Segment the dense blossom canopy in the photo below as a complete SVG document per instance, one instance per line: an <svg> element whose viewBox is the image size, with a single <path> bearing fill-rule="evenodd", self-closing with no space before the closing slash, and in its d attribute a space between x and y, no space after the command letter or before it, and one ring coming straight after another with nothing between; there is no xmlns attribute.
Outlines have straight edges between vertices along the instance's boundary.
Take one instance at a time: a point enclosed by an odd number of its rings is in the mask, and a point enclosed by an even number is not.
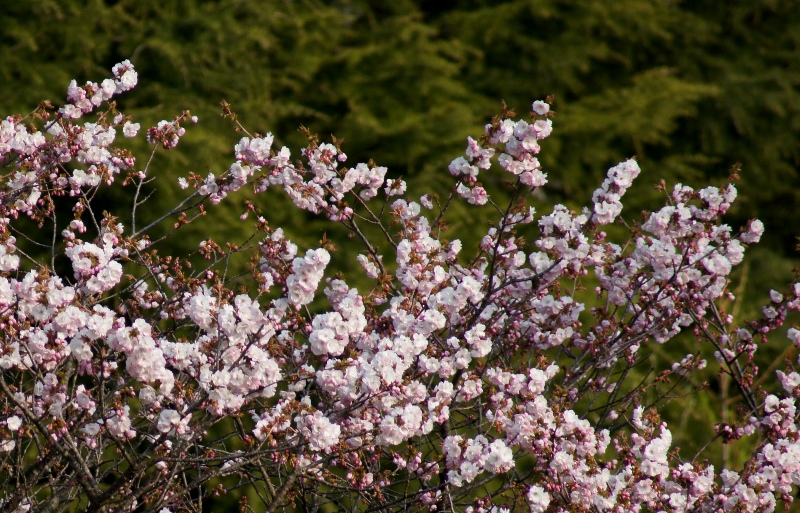
<svg viewBox="0 0 800 513"><path fill-rule="evenodd" d="M666 205L633 227L621 223L622 199L641 169L633 158L611 168L586 209L576 212L561 205L541 216L525 200L549 178L537 156L554 126L548 102L534 102L529 122L503 111L448 169L455 181L447 196L410 194L404 181L371 162L349 166L338 141L320 143L313 135L297 161L269 135L247 134L234 148L235 161L223 173L187 174L180 183L187 196L159 220L143 227L137 216L155 172L116 144L117 131L136 138L140 127L117 109L112 98L136 86L136 70L125 60L101 83L69 84L66 104L56 111L44 104L27 118L9 116L0 124L0 157L4 172L0 190L0 465L0 501L7 510L199 511L207 498L235 485L248 487L270 512L283 507L313 508L330 503L347 510L514 511L768 511L792 499L800 480L800 446L795 399L800 389L800 375L791 368L776 372L782 392L757 394L753 360L758 341L783 323L787 310L800 308L800 283L782 294L774 290L761 318L737 327L719 304L731 297L729 275L764 229L754 220L737 233L719 220L737 196L733 184L701 189L675 185ZM246 187L256 196L281 188L298 208L345 226L364 247L357 259L370 286L359 290L332 268L334 247L328 240L304 252L249 201L242 222L255 218L253 237L242 245L203 240L193 255L163 255L153 229L166 219L173 223L173 235ZM744 467L718 469L698 458L685 462L673 448L671 430L658 414L660 384L679 383L711 364L735 382L741 395L741 418L715 426L725 442L753 438L753 451ZM495 222L469 246L445 237L447 206L458 201L495 212ZM629 379L647 347L668 344L686 329L695 333L699 347L658 375ZM192 116L188 112L145 131L154 152L177 147ZM94 206L105 190L118 186L131 191L130 227ZM508 206L496 204L483 174L502 173L512 192ZM227 276L230 257L249 254L249 277ZM602 227L619 222L630 230L626 244L613 243ZM790 340L800 347L800 331L789 330ZM712 347L713 363L703 359L704 347ZM581 292L592 284L596 299Z"/></svg>

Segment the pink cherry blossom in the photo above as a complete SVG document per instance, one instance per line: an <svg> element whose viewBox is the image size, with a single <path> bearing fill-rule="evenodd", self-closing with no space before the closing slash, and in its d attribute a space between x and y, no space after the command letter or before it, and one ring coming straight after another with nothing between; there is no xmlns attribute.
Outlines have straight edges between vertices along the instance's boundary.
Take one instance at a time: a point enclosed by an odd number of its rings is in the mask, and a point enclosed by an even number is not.
<svg viewBox="0 0 800 513"><path fill-rule="evenodd" d="M800 330L790 326L784 340L773 335L800 306L800 283L771 291L749 320L732 315L737 267L765 229L756 219L736 231L723 220L738 195L733 184L700 188L676 184L663 207L640 217L622 207L625 195L642 171L634 159L612 166L586 206L530 207L535 192L559 172L542 168L554 124L549 103L533 102L531 119L494 118L481 138L467 138L464 154L450 157L444 190L422 191L375 163L348 165L340 141L322 142L312 135L297 159L270 134L241 137L228 167L180 177L181 196L156 224L142 224L143 186L160 178L149 156L138 162L116 136L136 137L140 124L108 102L136 85L138 74L125 60L104 81L68 84L66 103L45 122L11 115L0 122L0 156L5 165L0 203L0 400L0 453L11 463L2 506L12 511L63 508L172 511L201 508L224 490L206 485L235 478L246 494L276 508L342 505L378 510L501 512L517 511L771 511L794 502L800 474L796 397L800 397L800 363L793 356L779 369L759 369L762 342L800 346ZM713 375L725 375L737 390L736 405L713 429L719 441L736 445L741 464L711 465L702 452L689 459L676 448L680 427L662 420L664 398L686 407L683 384L695 387ZM353 249L335 254L332 240L301 248L260 209L275 194L285 194L297 208L352 235ZM214 206L232 200L252 237L242 246L208 237L172 247L160 238L193 237L183 227L226 211ZM196 117L185 112L146 131L155 152L174 149ZM492 219L461 241L445 228L473 207ZM119 211L104 213L96 198L109 187L129 189ZM232 271L231 262L241 259L245 270Z"/></svg>

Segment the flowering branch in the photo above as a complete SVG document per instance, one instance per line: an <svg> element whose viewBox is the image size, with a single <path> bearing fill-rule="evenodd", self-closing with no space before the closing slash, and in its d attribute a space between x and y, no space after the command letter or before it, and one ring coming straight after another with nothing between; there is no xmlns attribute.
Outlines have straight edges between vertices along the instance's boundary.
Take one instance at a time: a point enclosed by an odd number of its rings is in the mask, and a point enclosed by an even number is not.
<svg viewBox="0 0 800 513"><path fill-rule="evenodd" d="M676 185L665 206L632 226L621 221L622 199L641 171L633 158L611 168L587 207L577 213L561 205L538 215L529 200L549 179L537 157L553 126L549 102L534 101L529 122L504 109L448 168L454 184L444 202L435 193L414 197L403 179L386 179L387 169L371 162L349 166L339 140L324 144L306 130L308 144L293 163L289 148L273 148L273 136L247 133L234 148L234 162L225 171L179 178L185 197L149 222L138 219L155 152L176 149L192 116L188 112L145 131L153 150L141 171L132 153L116 145L117 133L137 138L140 127L111 101L137 84L136 70L125 60L102 83L69 84L66 104L57 111L45 102L25 124L19 115L0 123L0 463L0 504L8 511L196 511L231 488L248 487L239 505L246 512L255 496L265 509L334 507L351 511L427 510L434 511L768 511L792 501L800 475L796 398L800 392L800 375L791 368L775 372L781 391L758 376L755 342L782 326L788 312L800 308L800 283L783 294L773 291L760 319L739 325L719 306L731 298L729 273L764 230L756 220L737 233L720 221L737 195L733 184L699 189ZM345 227L364 247L358 258L364 275L346 277L366 290L350 285L331 265L332 241L303 251L249 201L241 222L256 218L244 242L202 240L191 254L173 254L167 243L186 227L216 213L213 206L247 190L255 198L280 188L299 209ZM751 457L741 469L717 469L696 457L684 462L658 409L669 400L681 400L682 390L712 366L733 380L741 395L740 417L714 426L726 444L753 437ZM490 211L494 223L473 240L447 239L445 225L457 202ZM110 186L130 190L130 233L114 213L100 213L97 198ZM641 369L652 354L675 355L674 340L693 335L698 346L664 368ZM479 180L488 173L511 174L507 192L491 196ZM614 222L629 231L627 242L602 231ZM248 259L245 271L231 266L239 254ZM800 348L800 331L789 329L790 340Z"/></svg>

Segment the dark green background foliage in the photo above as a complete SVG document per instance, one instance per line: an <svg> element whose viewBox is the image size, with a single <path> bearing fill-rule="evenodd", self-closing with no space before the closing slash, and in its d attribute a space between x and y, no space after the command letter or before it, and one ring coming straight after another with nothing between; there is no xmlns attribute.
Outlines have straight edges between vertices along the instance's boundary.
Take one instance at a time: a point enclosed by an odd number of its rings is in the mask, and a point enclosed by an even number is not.
<svg viewBox="0 0 800 513"><path fill-rule="evenodd" d="M0 10L0 108L7 113L29 111L42 99L62 99L69 78L100 80L114 63L129 57L140 71L140 88L122 99L121 106L151 124L190 108L202 121L181 144L183 150L156 164L165 174L222 172L232 159L231 147L238 137L218 115L221 98L230 102L249 131L275 133L278 142L296 149L305 142L296 129L301 123L323 136L343 137L351 163L373 158L396 175L404 175L421 190L441 190L447 179L444 166L463 150L465 135L477 135L502 100L525 115L532 100L556 95L556 132L541 154L550 178L549 199L577 206L584 204L610 165L635 154L645 172L626 204L629 218L654 205L657 195L650 187L662 178L696 185L721 182L734 162L742 162L741 198L730 219L736 226L757 215L767 224L765 268L788 268L783 259L793 256L798 223L800 102L800 10L793 0L720 1L622 0L611 2L584 0L494 1L460 0L337 1L290 0L124 0L118 1L34 0L27 2L5 2ZM290 222L284 208L272 208L274 224Z"/></svg>
<svg viewBox="0 0 800 513"><path fill-rule="evenodd" d="M636 222L642 209L657 209L664 197L652 187L664 178L670 188L678 181L696 186L723 183L733 163L741 162L740 198L727 220L736 228L756 216L768 227L763 243L751 251L743 275L747 299L736 308L742 315L753 312L769 288L780 288L790 275L800 223L800 12L796 0L509 0L339 0L175 0L32 0L3 2L0 11L0 112L5 114L30 112L43 98L62 102L69 80L101 80L114 63L129 58L140 73L140 87L120 98L120 109L135 114L144 128L189 109L200 117L175 152L157 154L152 170L165 177L147 210L155 215L176 202L178 176L224 172L233 160L232 146L240 137L220 115L219 101L226 98L248 131L275 134L276 144L290 146L295 156L306 140L296 129L301 123L323 137L341 137L351 164L371 159L408 179L414 193L446 192L450 182L446 164L464 151L466 135L480 136L484 124L500 110L501 99L525 116L533 100L555 95L555 132L543 147L541 158L550 181L542 203L563 202L576 209L586 204L610 166L635 154L644 172L625 200L624 218ZM277 193L258 200L272 227L282 226L303 248L317 244L324 232L336 241L342 255L354 250L324 222L298 213ZM238 242L248 237L238 220L241 202L225 201L215 223L197 224L194 235ZM485 221L466 208L452 223L452 235L464 238L485 228ZM716 406L698 404L675 414L686 425L695 410L705 423ZM482 177L492 194L502 194L489 173ZM707 396L719 399L723 386L714 382ZM182 238L172 243L195 249L197 240ZM765 355L779 361L779 348ZM149 151L140 140L141 159ZM351 260L338 256L345 269Z"/></svg>

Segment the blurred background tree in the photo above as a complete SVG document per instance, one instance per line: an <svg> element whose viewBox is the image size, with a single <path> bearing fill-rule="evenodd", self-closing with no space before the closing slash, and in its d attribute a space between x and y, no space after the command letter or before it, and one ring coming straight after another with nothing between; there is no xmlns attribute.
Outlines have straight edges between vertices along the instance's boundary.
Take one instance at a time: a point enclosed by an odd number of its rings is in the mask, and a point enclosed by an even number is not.
<svg viewBox="0 0 800 513"><path fill-rule="evenodd" d="M342 137L351 162L374 160L424 190L442 188L442 169L463 150L465 136L478 133L503 100L524 115L533 99L556 96L557 130L541 156L551 179L550 200L583 205L609 165L636 154L645 172L627 205L630 216L653 203L657 180L698 184L723 181L733 163L742 162L741 200L731 218L735 225L758 215L768 227L755 262L764 288L786 273L796 243L800 198L800 11L793 0L722 1L624 0L609 3L586 0L339 0L327 3L316 0L36 0L4 3L0 10L0 105L5 113L30 111L40 100L64 98L65 84L73 77L96 80L106 76L109 66L129 57L141 76L139 91L122 99L122 105L150 124L189 108L202 119L184 141L181 156L171 156L158 168L169 174L220 172L229 166L236 135L219 115L219 101L226 98L247 130L274 133L278 143L297 149L305 142L297 127L301 124L322 135ZM282 208L270 208L275 224L290 224ZM233 226L216 226L221 233Z"/></svg>
<svg viewBox="0 0 800 513"><path fill-rule="evenodd" d="M120 100L121 110L135 114L144 128L189 109L201 119L181 142L180 152L158 153L153 169L166 176L148 209L152 217L176 202L178 176L224 172L233 160L232 146L240 136L220 113L219 101L227 99L248 131L275 134L276 144L290 146L295 156L306 140L297 129L301 124L325 138L332 134L342 139L351 164L373 160L388 167L392 176L404 176L416 192L446 192L448 162L463 152L467 135L479 136L488 119L499 111L501 99L524 116L533 100L555 95L556 129L540 155L550 180L543 203L562 202L577 209L586 203L609 167L635 154L644 172L625 200L625 218L636 222L639 210L657 208L664 196L652 188L661 179L698 186L723 183L735 162L741 162L740 198L728 219L735 229L754 216L764 221L768 231L741 273L745 300L731 308L742 315L752 314L769 288L780 288L790 274L800 222L800 14L796 0L615 0L393 0L175 0L32 0L3 3L0 9L0 107L5 114L30 112L42 99L63 100L69 79L100 80L114 63L130 58L140 74L140 87ZM259 204L273 226L281 226L302 246L316 245L325 234L334 239L344 256L356 251L328 226L310 217L298 218L281 194L273 194ZM221 214L190 237L170 241L192 250L204 236L237 242L247 237L237 219L243 208L240 201L220 204ZM454 236L467 237L485 226L485 220L464 216L453 223ZM698 405L697 414L704 417L719 404ZM139 137L139 156L150 151ZM711 384L724 397L724 382ZM780 362L779 342L771 356ZM344 268L354 259L339 257ZM675 414L688 422L686 409Z"/></svg>

